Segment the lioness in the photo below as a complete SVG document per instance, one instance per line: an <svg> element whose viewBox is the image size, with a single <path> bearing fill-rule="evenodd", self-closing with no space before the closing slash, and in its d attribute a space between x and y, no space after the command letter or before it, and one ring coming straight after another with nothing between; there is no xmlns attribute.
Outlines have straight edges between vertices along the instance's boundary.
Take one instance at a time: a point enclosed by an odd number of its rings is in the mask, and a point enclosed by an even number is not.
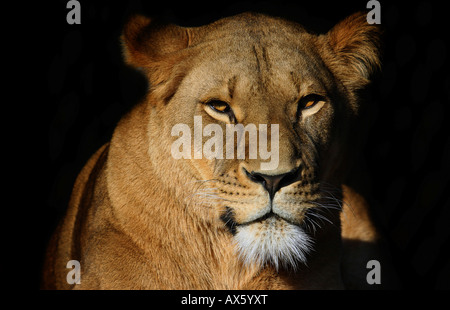
<svg viewBox="0 0 450 310"><path fill-rule="evenodd" d="M45 265L43 288L64 289L261 289L340 288L366 285L366 262L372 258L364 247L352 247L354 243L371 244L377 240L377 233L369 217L365 200L344 183L352 150L351 139L354 134L350 129L358 113L359 104L358 91L368 84L370 75L379 67L379 28L367 23L365 14L357 13L340 22L326 34L313 35L296 23L260 14L246 13L223 19L202 27L188 28L159 23L143 16L135 16L128 22L121 36L126 63L141 70L149 80L149 90L144 100L121 119L114 132L111 141L99 149L88 162L77 178L66 215L51 240ZM201 116L203 128L218 123L224 136L229 124L267 125L267 149L278 147L276 167L263 170L261 164L269 161L260 154L249 156L250 134L233 138L235 148L244 140L245 156L199 156L195 144L187 152L190 156L173 158L173 144L180 136L173 132L174 125L184 124L193 130L195 116ZM71 260L79 260L81 268L80 284L68 284L66 263ZM278 136L274 135L271 128L278 128ZM207 139L201 136L200 149Z"/></svg>

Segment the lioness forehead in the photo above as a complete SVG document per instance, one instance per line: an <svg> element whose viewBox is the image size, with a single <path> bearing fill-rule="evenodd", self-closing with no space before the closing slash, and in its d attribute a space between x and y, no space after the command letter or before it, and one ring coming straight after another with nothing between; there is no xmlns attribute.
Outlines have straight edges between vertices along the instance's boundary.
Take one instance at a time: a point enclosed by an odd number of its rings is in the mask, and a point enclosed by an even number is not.
<svg viewBox="0 0 450 310"><path fill-rule="evenodd" d="M273 34L263 37L254 36L250 33L239 32L217 39L214 43L203 47L203 51L189 60L195 64L189 74L195 82L202 90L206 88L227 87L232 84L236 90L243 89L250 95L255 94L263 95L269 93L277 93L288 100L293 100L308 88L316 93L323 94L327 92L330 87L330 73L328 69L323 63L315 48L308 38L304 40L297 38L295 42L282 39Z"/></svg>
<svg viewBox="0 0 450 310"><path fill-rule="evenodd" d="M249 82L266 88L271 84L278 89L283 88L292 88L289 92L294 96L299 92L299 88L312 85L323 90L327 87L325 81L330 81L330 74L328 69L322 61L315 45L316 36L310 35L300 25L279 19L262 15L246 13L219 21L208 26L201 42L195 46L202 51L188 61L195 61L195 69L203 74L202 80L213 80L207 84L223 83L236 76L245 77Z"/></svg>
<svg viewBox="0 0 450 310"><path fill-rule="evenodd" d="M248 12L219 20L211 24L205 30L209 33L204 35L204 40L212 40L217 39L219 34L223 37L230 36L236 36L240 34L246 34L254 38L263 38L268 35L275 34L277 38L290 37L303 33L306 33L305 29L299 24L282 19L261 14L251 13Z"/></svg>
<svg viewBox="0 0 450 310"><path fill-rule="evenodd" d="M288 62L291 58L291 63L296 62L299 56L311 58L314 58L318 51L314 50L314 44L315 36L308 34L300 25L276 18L260 15L246 13L230 18L226 18L210 25L204 29L205 32L199 45L208 50L207 54L209 58L212 52L223 57L247 56L234 60L245 59L252 55L256 57L259 65L269 65L269 61L268 57L270 56L273 64L277 63L281 65Z"/></svg>

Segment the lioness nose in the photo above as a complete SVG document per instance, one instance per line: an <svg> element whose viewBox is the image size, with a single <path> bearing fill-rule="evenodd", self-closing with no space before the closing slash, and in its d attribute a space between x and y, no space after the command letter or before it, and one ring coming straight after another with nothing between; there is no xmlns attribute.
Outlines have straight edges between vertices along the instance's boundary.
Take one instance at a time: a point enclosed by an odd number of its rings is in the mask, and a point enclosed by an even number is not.
<svg viewBox="0 0 450 310"><path fill-rule="evenodd" d="M277 191L283 187L290 185L298 180L298 173L299 169L295 169L287 173L275 175L268 175L255 172L247 173L247 174L251 180L257 183L261 183L269 193L271 200Z"/></svg>

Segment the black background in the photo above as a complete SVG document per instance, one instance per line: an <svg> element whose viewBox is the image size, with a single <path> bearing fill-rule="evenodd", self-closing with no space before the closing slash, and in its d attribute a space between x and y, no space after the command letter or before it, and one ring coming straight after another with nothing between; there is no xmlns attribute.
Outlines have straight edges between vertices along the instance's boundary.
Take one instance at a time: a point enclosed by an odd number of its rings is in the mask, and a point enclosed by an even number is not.
<svg viewBox="0 0 450 310"><path fill-rule="evenodd" d="M386 240L401 287L407 289L450 289L449 235L450 231L449 174L450 145L447 106L450 100L450 78L448 73L449 47L445 25L448 18L445 14L444 2L403 2L381 1L381 23L385 30L384 44L383 71L375 80L369 91L375 103L370 107L369 130L362 154L370 190L369 196L374 213ZM40 269L47 241L57 222L64 213L75 178L89 157L103 144L108 141L119 118L141 99L146 89L146 80L123 64L119 41L120 32L125 21L130 15L138 12L150 16L162 16L168 20L183 26L199 26L223 17L246 11L255 11L288 18L298 22L314 32L325 32L340 20L357 11L366 10L366 1L310 1L273 2L204 2L200 4L189 1L166 2L157 5L152 1L81 1L81 25L67 25L67 1L54 1L44 4L45 26L39 28L38 44L33 49L39 52L39 79L33 82L39 84L45 99L38 108L41 113L40 125L43 129L41 148L42 162L46 182L40 181L37 185L40 189L38 208L37 227L34 231L36 260L34 266L37 289L39 284Z"/></svg>

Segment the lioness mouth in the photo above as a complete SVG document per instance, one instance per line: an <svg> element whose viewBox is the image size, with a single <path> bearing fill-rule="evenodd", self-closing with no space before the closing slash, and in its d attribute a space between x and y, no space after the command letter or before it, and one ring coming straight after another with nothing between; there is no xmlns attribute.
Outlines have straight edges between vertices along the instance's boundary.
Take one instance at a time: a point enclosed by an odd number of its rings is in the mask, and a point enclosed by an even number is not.
<svg viewBox="0 0 450 310"><path fill-rule="evenodd" d="M233 210L227 206L225 211L220 218L231 233L234 235L236 234L236 228L241 227L248 226L257 223L261 223L267 220L272 218L274 220L280 220L284 221L289 224L301 227L301 223L296 223L279 215L275 213L271 210L264 215L260 217L246 222L241 223L235 222Z"/></svg>
<svg viewBox="0 0 450 310"><path fill-rule="evenodd" d="M288 220L273 212L272 210L259 218L243 223L237 223L234 218L233 208L227 207L221 218L225 225L232 234L236 241L236 249L240 256L246 264L256 263L261 264L270 263L274 265L276 269L286 264L294 268L296 268L298 262L306 263L306 256L312 247L313 241L305 232L301 226Z"/></svg>
<svg viewBox="0 0 450 310"><path fill-rule="evenodd" d="M261 217L247 222L236 224L238 226L244 226L249 225L260 222L263 222L268 219L272 218L275 220L281 220L293 225L299 226L299 224L297 223L292 222L292 221L281 216L275 213L271 210L271 211Z"/></svg>

